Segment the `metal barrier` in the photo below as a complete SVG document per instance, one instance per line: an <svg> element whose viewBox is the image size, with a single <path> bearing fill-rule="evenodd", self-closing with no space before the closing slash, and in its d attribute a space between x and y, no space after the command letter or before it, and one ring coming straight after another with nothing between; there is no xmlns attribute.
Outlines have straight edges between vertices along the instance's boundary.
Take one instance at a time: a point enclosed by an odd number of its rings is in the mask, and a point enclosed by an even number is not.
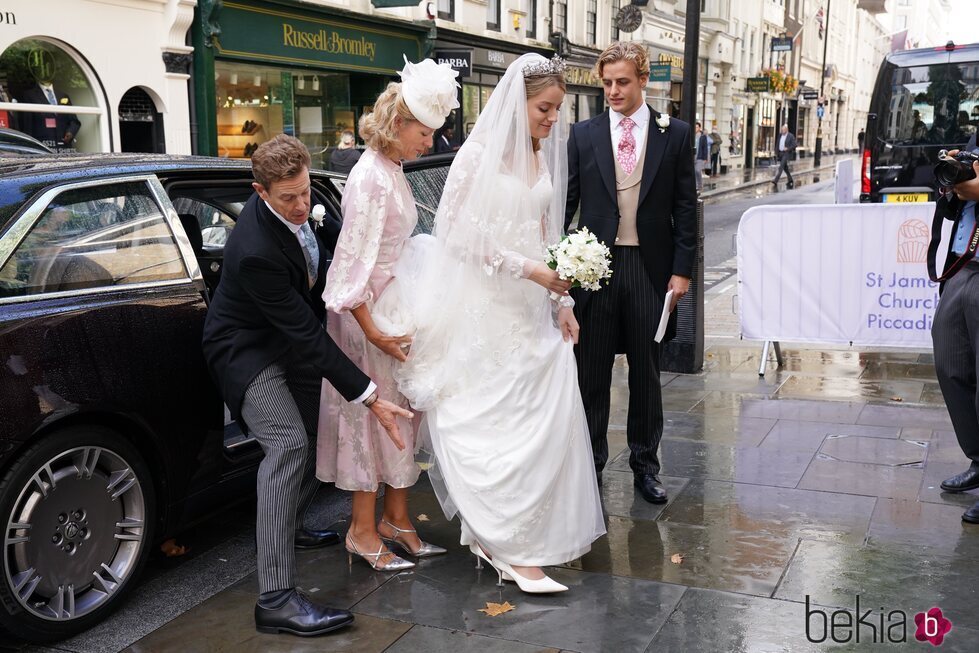
<svg viewBox="0 0 979 653"><path fill-rule="evenodd" d="M705 296L704 281L704 202L698 199L696 215L697 227L697 250L696 259L688 293L680 301L677 307L677 329L676 336L661 347L660 366L662 371L680 373L697 373L703 368L704 354L704 300Z"/></svg>

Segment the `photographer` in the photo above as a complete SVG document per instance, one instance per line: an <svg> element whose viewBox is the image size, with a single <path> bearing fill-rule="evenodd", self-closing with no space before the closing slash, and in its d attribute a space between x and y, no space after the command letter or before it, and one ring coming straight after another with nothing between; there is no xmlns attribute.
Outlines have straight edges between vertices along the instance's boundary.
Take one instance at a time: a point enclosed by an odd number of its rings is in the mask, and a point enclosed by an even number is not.
<svg viewBox="0 0 979 653"><path fill-rule="evenodd" d="M949 263L963 258L968 261L944 284L932 331L936 372L959 445L972 464L967 470L941 482L942 491L957 493L979 488L979 394L977 390L977 356L979 352L979 260L974 260L976 223L976 203L979 198L979 176L953 185L954 199L939 199L938 210L948 209L956 219L945 271L949 271ZM961 516L965 522L979 523L979 501ZM971 152L979 152L974 134L966 148ZM979 161L972 166L979 174ZM947 153L953 157L958 151L954 150Z"/></svg>

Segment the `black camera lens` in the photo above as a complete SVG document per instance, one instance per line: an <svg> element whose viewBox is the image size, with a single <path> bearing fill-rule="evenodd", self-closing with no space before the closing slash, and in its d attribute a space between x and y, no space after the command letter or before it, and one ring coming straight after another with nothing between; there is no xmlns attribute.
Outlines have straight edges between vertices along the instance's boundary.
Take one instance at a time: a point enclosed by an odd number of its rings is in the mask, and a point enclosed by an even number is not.
<svg viewBox="0 0 979 653"><path fill-rule="evenodd" d="M951 156L943 149L939 154L939 161L934 170L937 183L942 187L950 187L976 178L976 173L972 164L979 159L979 155L968 152L958 152L955 156Z"/></svg>

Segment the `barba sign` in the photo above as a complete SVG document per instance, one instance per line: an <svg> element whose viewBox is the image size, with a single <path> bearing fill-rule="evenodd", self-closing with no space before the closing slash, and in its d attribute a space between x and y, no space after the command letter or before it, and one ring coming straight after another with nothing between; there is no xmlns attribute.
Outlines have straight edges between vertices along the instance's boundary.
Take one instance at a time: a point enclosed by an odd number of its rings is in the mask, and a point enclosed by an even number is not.
<svg viewBox="0 0 979 653"><path fill-rule="evenodd" d="M282 26L283 32L283 45L289 47L350 56L363 57L373 62L375 58L376 44L362 36L358 38L344 38L338 32L321 29L315 32L302 31L285 22Z"/></svg>

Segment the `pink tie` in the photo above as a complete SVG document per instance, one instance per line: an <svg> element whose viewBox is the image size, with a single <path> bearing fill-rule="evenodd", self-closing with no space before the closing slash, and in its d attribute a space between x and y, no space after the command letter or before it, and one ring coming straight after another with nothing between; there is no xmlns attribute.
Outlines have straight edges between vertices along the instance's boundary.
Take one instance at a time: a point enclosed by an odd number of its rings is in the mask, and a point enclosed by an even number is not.
<svg viewBox="0 0 979 653"><path fill-rule="evenodd" d="M634 121L625 116L620 123L622 134L618 144L617 160L624 171L627 175L631 175L636 166L637 161L636 156L636 142L632 130L635 125Z"/></svg>

